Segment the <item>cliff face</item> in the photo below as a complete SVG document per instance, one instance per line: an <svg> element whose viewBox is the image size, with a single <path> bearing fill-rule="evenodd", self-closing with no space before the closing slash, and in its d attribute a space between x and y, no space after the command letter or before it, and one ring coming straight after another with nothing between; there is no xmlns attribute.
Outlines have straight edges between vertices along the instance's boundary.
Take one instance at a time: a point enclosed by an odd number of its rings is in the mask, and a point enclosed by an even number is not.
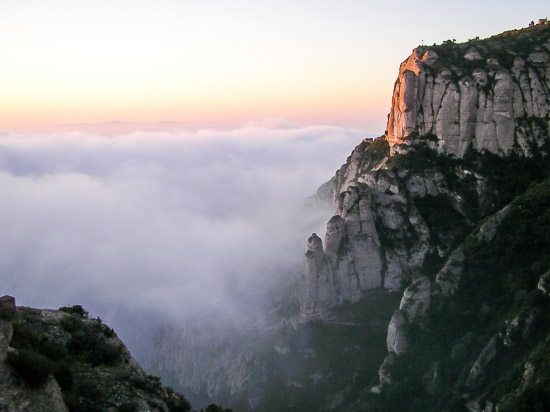
<svg viewBox="0 0 550 412"><path fill-rule="evenodd" d="M199 396L198 402L207 402L204 398L227 402L231 397L241 393L253 382L254 369L258 364L258 352L263 339L253 328L245 329L220 323L210 324L205 321L188 322L182 325L165 325L161 333L157 337L157 346L158 351L149 362L156 373L169 377L175 387Z"/></svg>
<svg viewBox="0 0 550 412"><path fill-rule="evenodd" d="M316 247L319 252L306 254L299 292L300 320L328 319L331 308L345 300L358 301L364 291L380 287L395 291L419 276L424 266L446 256L476 220L493 212L505 201L500 181L494 177L501 173L486 166L498 158L504 166L508 158L539 159L548 154L550 123L550 37L548 28L543 26L535 29L462 44L449 43L439 46L418 48L401 64L393 95L386 134L373 142L368 139L359 144L331 182L335 216L328 222L324 252L319 239ZM445 221L454 223L436 222L435 209L446 209Z"/></svg>
<svg viewBox="0 0 550 412"><path fill-rule="evenodd" d="M133 358L112 330L97 319L89 319L87 313L79 306L57 310L41 310L15 306L15 299L5 296L0 299L0 410L9 412L78 411L106 410L133 411L190 411L191 407L184 397L162 386L158 378L146 374Z"/></svg>
<svg viewBox="0 0 550 412"><path fill-rule="evenodd" d="M346 300L354 302L362 298L362 291L382 287L392 291L399 290L403 279L408 278L418 271L428 250L429 230L417 208L408 202L407 184L411 182L401 180L392 169L385 168L387 148L386 141L371 142L366 140L355 149L348 161L337 173L334 184L336 215L328 222L324 250L320 239L314 234L308 242L308 251L304 260L304 267L299 289L300 319L325 318L329 315L329 309ZM428 188L435 196L446 189L443 182L436 182ZM381 159L364 155L370 147L370 155L376 150L380 151ZM418 241L413 245L409 242L413 239ZM312 238L316 246L311 248Z"/></svg>
<svg viewBox="0 0 550 412"><path fill-rule="evenodd" d="M533 34L524 34L525 40L532 41L516 47L506 42L506 38L456 45L451 43L433 48L421 47L415 49L410 57L401 64L398 78L395 84L387 128L387 138L390 146L413 143L415 139L431 136L437 149L441 152L462 158L469 149L505 155L516 149L528 157L545 143L549 126L548 117L550 78L550 41L542 37L534 39Z"/></svg>

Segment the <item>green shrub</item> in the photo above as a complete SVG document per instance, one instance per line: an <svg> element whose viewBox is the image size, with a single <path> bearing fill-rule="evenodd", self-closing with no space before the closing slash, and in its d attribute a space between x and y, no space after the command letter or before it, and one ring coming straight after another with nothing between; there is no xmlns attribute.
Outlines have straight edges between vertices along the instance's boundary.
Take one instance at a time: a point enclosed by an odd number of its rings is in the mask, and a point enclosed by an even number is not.
<svg viewBox="0 0 550 412"><path fill-rule="evenodd" d="M29 387L37 387L45 383L47 379L50 375L54 367L52 361L39 353L31 350L22 349L17 352L8 352L7 361L12 368L16 376L24 381Z"/></svg>
<svg viewBox="0 0 550 412"><path fill-rule="evenodd" d="M70 412L101 412L104 410L98 406L85 401L81 402L75 394L70 393L66 393L63 398L64 402L68 408Z"/></svg>
<svg viewBox="0 0 550 412"><path fill-rule="evenodd" d="M120 361L122 353L121 348L109 345L104 339L102 335L97 335L93 332L95 331L84 330L74 333L67 344L67 348L70 354L77 356L81 361L90 363L95 366L102 365L113 365Z"/></svg>
<svg viewBox="0 0 550 412"><path fill-rule="evenodd" d="M44 356L56 361L66 359L67 355L65 348L50 341L45 337L40 335L30 328L16 323L13 326L13 335L10 344L13 347L17 349L26 349L41 353Z"/></svg>
<svg viewBox="0 0 550 412"><path fill-rule="evenodd" d="M102 331L105 337L107 338L111 338L116 336L116 334L113 328L103 325Z"/></svg>
<svg viewBox="0 0 550 412"><path fill-rule="evenodd" d="M374 140L368 147L364 155L365 159L369 160L373 162L378 162L388 156L390 152L389 145L385 137L379 137Z"/></svg>
<svg viewBox="0 0 550 412"><path fill-rule="evenodd" d="M129 381L133 388L144 391L150 393L156 393L161 386L160 381L151 379L149 377L145 378L138 375L136 375L129 377Z"/></svg>
<svg viewBox="0 0 550 412"><path fill-rule="evenodd" d="M84 323L81 319L73 317L74 316L69 316L62 319L61 319L60 323L64 330L70 333L72 333L80 330L84 328Z"/></svg>
<svg viewBox="0 0 550 412"><path fill-rule="evenodd" d="M67 313L76 315L82 319L88 319L89 317L89 312L84 309L81 305L74 305L70 307L60 307L59 310Z"/></svg>

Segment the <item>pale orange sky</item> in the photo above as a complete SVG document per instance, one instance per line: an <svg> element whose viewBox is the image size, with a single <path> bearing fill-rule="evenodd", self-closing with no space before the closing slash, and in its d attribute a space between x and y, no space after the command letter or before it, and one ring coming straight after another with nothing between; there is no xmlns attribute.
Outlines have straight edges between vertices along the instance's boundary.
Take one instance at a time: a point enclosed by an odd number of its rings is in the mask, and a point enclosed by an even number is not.
<svg viewBox="0 0 550 412"><path fill-rule="evenodd" d="M304 124L319 123L358 126L383 132L399 64L420 43L430 44L452 38L462 41L478 36L485 37L505 30L527 26L530 20L546 16L546 0L525 1L518 5L513 1L466 2L448 19L448 5L441 1L393 2L387 5L365 0L314 0L266 2L247 0L224 1L220 0L185 1L167 0L116 1L52 0L3 0L0 4L0 31L2 58L0 69L0 129L34 127L46 125L116 121L135 122L173 121L224 125L269 117L277 117Z"/></svg>

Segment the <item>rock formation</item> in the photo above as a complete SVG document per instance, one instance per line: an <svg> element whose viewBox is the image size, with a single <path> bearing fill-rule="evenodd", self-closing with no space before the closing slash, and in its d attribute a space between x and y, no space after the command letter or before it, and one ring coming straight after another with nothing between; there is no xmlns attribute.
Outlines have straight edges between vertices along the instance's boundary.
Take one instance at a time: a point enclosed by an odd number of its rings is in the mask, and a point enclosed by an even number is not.
<svg viewBox="0 0 550 412"><path fill-rule="evenodd" d="M461 217L465 225L495 210L498 188L490 184L491 177L457 160L446 169L431 167L429 158L422 159L423 154L432 151L442 159L462 159L468 154L472 158L494 154L500 157L514 155L528 157L546 155L550 141L550 42L545 31L535 41L530 40L529 47L504 49L506 42L498 38L461 44L447 42L441 46L419 47L401 64L393 95L386 134L374 141L366 139L358 145L331 181L322 186L323 198L328 198L331 186L335 215L328 223L323 271L332 273L336 298L315 298L315 278L324 279L328 276L315 272L317 266L304 265L308 272L303 272L299 296L302 320L325 318L332 307L346 300L357 301L364 291L380 287L395 291L419 275L427 255L447 256L461 229L440 231L430 221L433 208L452 208L459 222ZM460 250L438 278L443 294L451 294L456 287L452 278L454 267L460 264ZM419 164L399 164L400 157L408 156Z"/></svg>
<svg viewBox="0 0 550 412"><path fill-rule="evenodd" d="M541 276L537 286L539 290L543 292L545 296L549 296L550 294L550 270L542 275Z"/></svg>
<svg viewBox="0 0 550 412"><path fill-rule="evenodd" d="M406 288L403 294L399 309L405 313L407 319L411 324L418 323L422 323L426 317L430 308L431 289L430 284L430 279L426 276L422 276L414 281L411 285Z"/></svg>
<svg viewBox="0 0 550 412"><path fill-rule="evenodd" d="M308 240L308 249L305 256L302 272L303 274L300 283L299 292L300 312L304 318L317 317L323 317L328 309L332 307L336 304L336 293L333 272L329 257L323 252L322 241L314 232Z"/></svg>
<svg viewBox="0 0 550 412"><path fill-rule="evenodd" d="M393 353L399 356L406 353L409 348L407 333L407 331L409 324L408 320L405 314L402 310L398 309L394 313L388 326L387 343L387 349L389 353Z"/></svg>
<svg viewBox="0 0 550 412"><path fill-rule="evenodd" d="M173 410L190 411L191 407L184 397L162 386L158 378L146 374L133 358L112 330L96 319L90 319L80 306L58 310L41 310L15 306L14 297L5 296L0 299L0 410L10 412L67 412L71 410L98 410L169 411Z"/></svg>
<svg viewBox="0 0 550 412"><path fill-rule="evenodd" d="M440 152L462 157L471 149L505 155L517 147L527 156L531 156L534 148L544 145L548 128L548 118L550 73L548 66L550 48L547 42L522 57L517 50L509 50L508 55L496 59L493 53L497 51L497 46L490 42L477 46L448 44L439 47L439 53L428 47L420 47L414 50L411 56L401 64L398 78L395 84L387 129L387 138L390 146L411 144L423 136L433 136L434 144Z"/></svg>
<svg viewBox="0 0 550 412"><path fill-rule="evenodd" d="M366 139L354 151L347 163L336 174L334 189L336 213L327 226L324 255L328 259L316 257L321 264L311 265L309 246L305 257L299 294L300 308L315 306L319 309L315 312L301 310L300 317L305 320L323 317L331 308L345 300L356 301L360 299L363 291L382 287L391 290L399 290L404 280L417 273L428 250L429 231L425 222L415 206L408 203L406 184L391 170L378 168L376 161L361 159L360 155L374 143ZM336 292L333 299L324 298L322 301L314 302L315 296L311 291L315 288L315 279L327 277L316 272L317 268L331 274ZM386 236L385 240L380 238L379 231L383 231ZM420 240L411 246L409 239Z"/></svg>

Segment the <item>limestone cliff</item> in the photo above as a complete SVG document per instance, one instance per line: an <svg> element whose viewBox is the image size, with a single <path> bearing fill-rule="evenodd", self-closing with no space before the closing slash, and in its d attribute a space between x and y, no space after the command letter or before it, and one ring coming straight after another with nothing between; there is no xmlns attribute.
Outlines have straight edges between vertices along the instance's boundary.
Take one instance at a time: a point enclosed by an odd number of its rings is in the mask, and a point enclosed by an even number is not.
<svg viewBox="0 0 550 412"><path fill-rule="evenodd" d="M306 254L298 295L301 321L330 318L330 309L346 300L357 301L365 290L377 288L397 290L418 277L426 265L446 257L477 220L495 211L511 198L503 189L504 173L492 169L497 162L510 168L520 164L541 162L549 154L550 116L550 29L546 26L525 30L461 44L449 42L439 46L417 48L401 65L394 89L386 134L375 140L366 139L359 144L332 180L323 186L323 193L331 184L335 215L328 223L323 254L319 238L314 265L311 256ZM445 209L446 217L440 218L440 209Z"/></svg>
<svg viewBox="0 0 550 412"><path fill-rule="evenodd" d="M505 35L484 41L473 41L463 44L448 43L435 47L418 47L400 66L398 78L395 84L387 128L387 139L393 150L400 150L396 145L409 145L430 135L432 144L441 152L463 158L469 149L482 150L504 155L517 150L530 157L535 149L545 145L549 126L548 113L550 98L550 41L541 34L537 39L535 33L522 33L523 38L513 39L518 46L509 42Z"/></svg>

